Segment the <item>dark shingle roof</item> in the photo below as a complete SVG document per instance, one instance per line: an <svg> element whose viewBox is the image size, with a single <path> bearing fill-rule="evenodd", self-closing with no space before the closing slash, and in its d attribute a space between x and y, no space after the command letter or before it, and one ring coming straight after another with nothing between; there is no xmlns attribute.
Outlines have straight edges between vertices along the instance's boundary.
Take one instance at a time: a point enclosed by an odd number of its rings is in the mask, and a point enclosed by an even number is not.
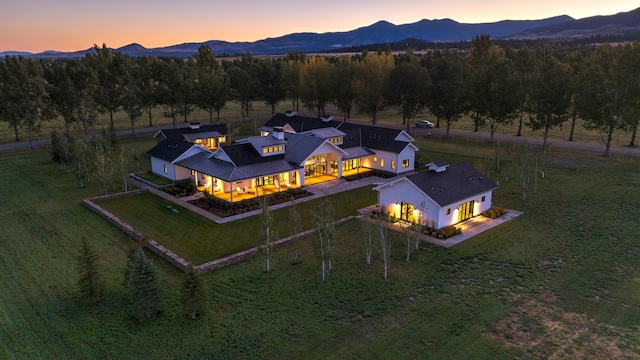
<svg viewBox="0 0 640 360"><path fill-rule="evenodd" d="M267 156L261 156L255 149L252 144L248 143L242 143L240 144L235 144L221 147L221 149L226 153L236 166L242 166L261 163L276 160L284 159L284 154L273 155Z"/></svg>
<svg viewBox="0 0 640 360"><path fill-rule="evenodd" d="M272 128L275 126L283 126L288 124L298 133L310 130L329 127L337 128L342 122L334 120L325 122L321 119L297 115L289 117L284 114L280 113L275 115L262 126Z"/></svg>
<svg viewBox="0 0 640 360"><path fill-rule="evenodd" d="M361 141L362 146L372 149L388 151L398 153L402 151L410 142L399 141L395 139L403 130L389 128L364 125L349 123L344 123L337 128L346 133L349 140L345 140L346 147L359 146L361 145L356 143Z"/></svg>
<svg viewBox="0 0 640 360"><path fill-rule="evenodd" d="M148 155L165 161L171 162L181 155L186 151L192 147L196 145L187 141L169 138L159 143L153 148L147 152Z"/></svg>
<svg viewBox="0 0 640 360"><path fill-rule="evenodd" d="M167 138L180 139L185 139L184 135L192 135L188 138L193 138L192 134L193 135L201 133L203 134L217 132L223 135L227 135L227 129L225 124L221 124L217 125L200 125L200 127L196 129L193 129L189 127L163 129L159 131Z"/></svg>
<svg viewBox="0 0 640 360"><path fill-rule="evenodd" d="M405 177L419 188L432 199L441 206L445 206L481 193L498 188L497 184L492 181L466 162L461 162L447 167L446 171L438 173L434 171L426 171Z"/></svg>

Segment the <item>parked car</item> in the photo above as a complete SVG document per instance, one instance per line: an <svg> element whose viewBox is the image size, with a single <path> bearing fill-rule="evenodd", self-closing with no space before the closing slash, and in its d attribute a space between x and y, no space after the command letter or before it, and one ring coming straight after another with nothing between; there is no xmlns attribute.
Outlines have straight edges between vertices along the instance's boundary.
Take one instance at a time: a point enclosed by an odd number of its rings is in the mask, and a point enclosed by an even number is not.
<svg viewBox="0 0 640 360"><path fill-rule="evenodd" d="M433 128L434 126L434 125L431 121L425 120L421 120L416 123L415 126L419 128Z"/></svg>

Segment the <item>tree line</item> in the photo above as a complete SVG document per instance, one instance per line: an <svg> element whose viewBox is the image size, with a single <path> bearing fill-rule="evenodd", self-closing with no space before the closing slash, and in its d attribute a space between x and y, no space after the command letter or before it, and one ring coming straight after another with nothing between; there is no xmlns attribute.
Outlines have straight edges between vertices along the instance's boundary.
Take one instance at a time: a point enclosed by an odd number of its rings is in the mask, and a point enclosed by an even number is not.
<svg viewBox="0 0 640 360"><path fill-rule="evenodd" d="M417 55L411 49L395 56L384 50L347 55L322 57L294 51L278 59L261 59L245 54L232 59L217 59L209 46L202 45L195 56L185 59L150 57L132 58L105 46L95 46L84 58L68 60L38 60L7 56L0 64L0 118L13 130L16 141L20 140L18 129L26 129L30 141L44 121L62 117L65 127L78 126L88 135L99 114L108 114L112 131L114 112L123 111L131 122L131 128L144 117L153 126L153 109L161 107L165 117L173 119L174 128L178 121L188 121L190 114L197 108L208 111L210 123L220 120L220 114L229 100L240 103L243 122L251 114L253 101L262 101L273 110L282 102L290 100L292 110L299 110L300 105L321 117L330 105L336 106L345 121L356 111L367 116L375 126L380 111L386 108L395 108L408 129L419 114L427 109L435 118L437 126L446 127L447 133L460 118L467 115L474 121L475 131L486 127L492 138L500 125L515 123L520 136L523 126L542 131L545 147L550 129L567 124L570 129L569 140L573 140L575 128L580 122L586 128L600 133L607 156L616 131L631 132L630 146L635 146L640 96L640 43L636 42L614 46L607 44L592 48L564 49L559 47L515 48L497 45L488 35L478 35L472 40L469 52L441 49Z"/></svg>

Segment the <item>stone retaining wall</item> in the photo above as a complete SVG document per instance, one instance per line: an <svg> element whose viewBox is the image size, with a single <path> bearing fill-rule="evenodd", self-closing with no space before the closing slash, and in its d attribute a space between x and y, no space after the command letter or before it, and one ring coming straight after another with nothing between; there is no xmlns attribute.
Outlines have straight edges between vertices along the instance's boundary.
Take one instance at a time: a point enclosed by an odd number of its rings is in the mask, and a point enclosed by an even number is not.
<svg viewBox="0 0 640 360"><path fill-rule="evenodd" d="M147 189L139 190L97 197L83 200L83 204L92 211L98 214L117 227L134 239L138 241L145 240L145 246L153 252L184 272L190 265L188 262L166 248L159 244L154 239L146 239L144 235L131 226L120 219L108 211L96 204L94 201L105 200L134 195L142 193L147 191Z"/></svg>
<svg viewBox="0 0 640 360"><path fill-rule="evenodd" d="M145 240L145 246L153 252L181 270L186 271L191 264L152 239L146 239L144 235L136 230L131 226L95 203L95 201L113 199L126 196L130 196L146 192L149 189L142 189L133 191L102 196L83 200L83 204L88 208L101 216L133 238L138 241ZM219 259L194 267L202 272L208 272L235 264L245 260L253 256L258 252L256 247ZM308 236L315 232L314 228L291 236L274 241L271 244L274 248L288 243L294 240ZM349 216L333 222L338 226L356 217L354 216Z"/></svg>

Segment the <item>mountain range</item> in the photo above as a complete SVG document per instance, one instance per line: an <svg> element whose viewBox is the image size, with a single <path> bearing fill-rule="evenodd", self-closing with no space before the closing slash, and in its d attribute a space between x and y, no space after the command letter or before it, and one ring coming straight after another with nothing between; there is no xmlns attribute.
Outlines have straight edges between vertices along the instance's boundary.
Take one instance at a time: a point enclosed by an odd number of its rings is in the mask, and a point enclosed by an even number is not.
<svg viewBox="0 0 640 360"><path fill-rule="evenodd" d="M292 51L311 53L323 52L361 45L391 43L410 38L435 42L467 41L479 34L488 34L495 39L562 39L603 35L616 35L632 33L640 33L640 7L639 9L608 16L599 16L577 19L564 15L538 20L507 20L491 23L482 23L478 24L460 23L450 19L422 20L412 24L395 25L386 21L380 21L371 25L344 32L312 33L295 33L274 38L268 38L252 42L230 42L219 40L214 40L203 42L211 47L216 55L246 53L254 55L264 55L285 54ZM135 43L115 49L130 56L156 56L189 57L194 55L202 43L187 43L155 48L146 48L139 44ZM21 56L43 58L65 58L82 57L89 49L72 52L47 51L35 54L24 52L3 52L0 56Z"/></svg>

